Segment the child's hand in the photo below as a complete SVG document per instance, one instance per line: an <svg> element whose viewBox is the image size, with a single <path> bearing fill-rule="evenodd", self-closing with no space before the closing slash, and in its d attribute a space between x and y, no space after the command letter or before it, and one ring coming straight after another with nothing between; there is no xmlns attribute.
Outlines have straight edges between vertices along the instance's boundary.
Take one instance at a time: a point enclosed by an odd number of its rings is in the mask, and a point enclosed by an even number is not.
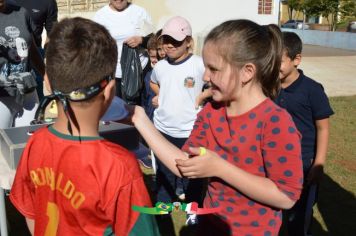
<svg viewBox="0 0 356 236"><path fill-rule="evenodd" d="M159 106L158 99L158 95L157 95L153 97L151 102L152 102L153 107L157 108Z"/></svg>
<svg viewBox="0 0 356 236"><path fill-rule="evenodd" d="M135 122L145 117L146 115L144 109L142 107L134 105L129 105L125 104L125 107L129 114L127 117L127 119L131 121L134 125L135 123Z"/></svg>
<svg viewBox="0 0 356 236"><path fill-rule="evenodd" d="M142 43L143 40L141 36L133 36L128 38L123 42L125 43L132 48L134 48L138 46Z"/></svg>
<svg viewBox="0 0 356 236"><path fill-rule="evenodd" d="M225 161L214 152L207 150L205 154L200 156L200 148L190 148L190 151L195 157L186 160L178 159L176 160L177 166L183 176L190 178L201 178L208 177L219 176L219 171L221 170L220 166Z"/></svg>
<svg viewBox="0 0 356 236"><path fill-rule="evenodd" d="M195 109L199 109L200 106L203 105L204 101L208 98L212 96L212 90L210 87L206 89L197 96L195 102Z"/></svg>
<svg viewBox="0 0 356 236"><path fill-rule="evenodd" d="M324 174L323 165L313 164L309 171L308 175L306 180L308 185L316 184L320 183L322 178Z"/></svg>

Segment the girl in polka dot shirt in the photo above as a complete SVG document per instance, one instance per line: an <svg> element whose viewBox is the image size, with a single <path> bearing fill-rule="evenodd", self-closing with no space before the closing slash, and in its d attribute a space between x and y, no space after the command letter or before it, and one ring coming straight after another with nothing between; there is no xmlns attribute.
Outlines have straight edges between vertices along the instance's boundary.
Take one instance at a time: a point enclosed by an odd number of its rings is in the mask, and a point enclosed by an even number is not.
<svg viewBox="0 0 356 236"><path fill-rule="evenodd" d="M182 175L189 178L202 178L209 177L209 184L204 203L205 208L222 207L220 212L199 218L198 235L278 235L281 222L281 209L290 209L299 197L302 186L302 170L300 137L291 118L287 112L276 105L271 100L275 95L279 86L278 77L282 52L281 32L276 25L261 26L248 20L232 20L215 27L206 37L203 50L205 69L204 80L210 83L213 102L207 104L198 115L193 130L182 151L163 138L150 122L141 108L137 107L133 110L132 121L161 161L178 176ZM204 155L199 156L199 147L204 147L208 150Z"/></svg>

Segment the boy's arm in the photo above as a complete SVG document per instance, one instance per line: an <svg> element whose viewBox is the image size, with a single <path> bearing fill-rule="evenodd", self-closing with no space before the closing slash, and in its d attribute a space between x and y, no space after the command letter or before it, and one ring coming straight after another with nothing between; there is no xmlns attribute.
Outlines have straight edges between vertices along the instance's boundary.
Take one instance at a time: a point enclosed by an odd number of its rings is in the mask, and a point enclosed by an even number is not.
<svg viewBox="0 0 356 236"><path fill-rule="evenodd" d="M158 102L159 86L159 85L151 81L150 82L150 87L152 91L156 94L156 96L152 98L152 104L156 109L159 105Z"/></svg>
<svg viewBox="0 0 356 236"><path fill-rule="evenodd" d="M154 83L155 82L150 81L150 87L153 92L157 95L159 94L159 89L160 89L158 84Z"/></svg>
<svg viewBox="0 0 356 236"><path fill-rule="evenodd" d="M307 179L307 183L312 184L319 183L323 175L323 169L326 159L327 151L329 136L329 118L324 118L326 119L316 120L317 137L316 146L316 156L313 164L308 174Z"/></svg>
<svg viewBox="0 0 356 236"><path fill-rule="evenodd" d="M33 234L34 236L34 220L27 218L26 217L26 222L29 230L32 236Z"/></svg>

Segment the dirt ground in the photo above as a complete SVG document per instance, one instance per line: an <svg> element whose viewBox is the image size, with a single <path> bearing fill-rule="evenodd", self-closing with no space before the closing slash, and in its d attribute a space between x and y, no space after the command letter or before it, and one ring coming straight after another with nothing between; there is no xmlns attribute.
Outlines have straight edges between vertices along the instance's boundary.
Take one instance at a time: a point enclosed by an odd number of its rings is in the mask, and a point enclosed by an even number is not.
<svg viewBox="0 0 356 236"><path fill-rule="evenodd" d="M302 62L299 68L303 70L306 75L319 82L323 85L328 96L339 96L356 95L356 50L346 50L310 45L304 45L302 56Z"/></svg>

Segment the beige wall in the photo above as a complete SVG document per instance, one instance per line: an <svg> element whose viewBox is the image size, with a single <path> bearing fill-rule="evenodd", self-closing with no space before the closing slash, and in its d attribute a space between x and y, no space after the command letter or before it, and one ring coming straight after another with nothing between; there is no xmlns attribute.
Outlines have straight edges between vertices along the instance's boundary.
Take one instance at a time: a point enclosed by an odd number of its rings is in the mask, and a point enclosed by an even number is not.
<svg viewBox="0 0 356 236"><path fill-rule="evenodd" d="M153 21L155 31L161 28L166 21L172 16L179 15L188 19L192 26L196 48L195 52L199 54L201 47L203 38L210 29L224 21L231 19L249 19L261 24L278 23L279 5L279 0L272 0L273 4L272 14L268 15L258 15L258 0L221 0L217 1L213 0L132 0L132 2L145 8L151 16ZM92 11L81 12L83 11L74 11L70 13L62 11L58 18L80 16L88 18L91 18L96 13Z"/></svg>
<svg viewBox="0 0 356 236"><path fill-rule="evenodd" d="M258 23L263 24L278 23L279 0L273 0L273 11L272 15L258 15L258 0L221 0L217 1L209 0L132 0L132 2L145 8L151 16L156 30L160 29L166 20L173 16L178 15L185 17L191 23L193 31L193 35L196 41L196 45L199 49L201 46L201 42L203 37L210 29L224 21L231 19L243 18L252 20Z"/></svg>

